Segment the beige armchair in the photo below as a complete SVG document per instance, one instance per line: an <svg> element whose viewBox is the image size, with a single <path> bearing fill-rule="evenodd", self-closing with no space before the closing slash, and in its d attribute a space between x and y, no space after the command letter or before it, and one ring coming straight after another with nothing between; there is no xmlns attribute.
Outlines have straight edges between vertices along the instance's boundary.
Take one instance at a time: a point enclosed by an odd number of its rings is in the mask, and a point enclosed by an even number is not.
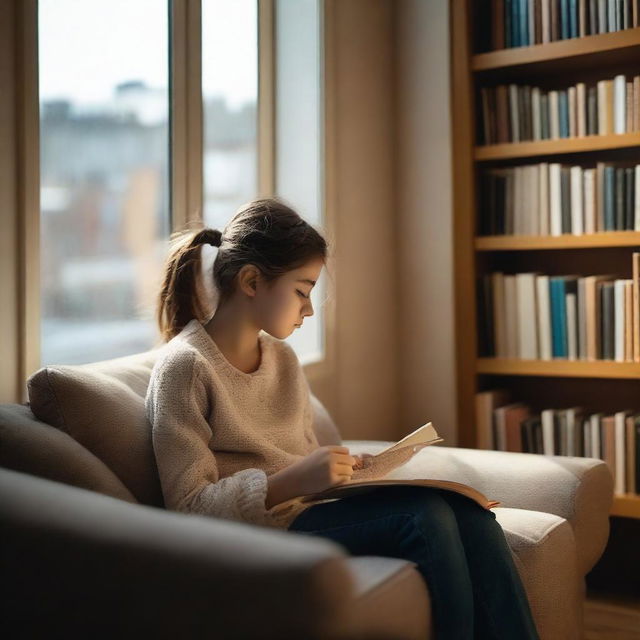
<svg viewBox="0 0 640 640"><path fill-rule="evenodd" d="M141 354L85 365L40 368L28 381L30 403L0 405L0 523L4 539L1 571L12 588L6 607L10 621L19 622L26 636L44 631L69 637L117 637L139 633L157 638L222 638L433 639L429 591L412 562L378 556L351 557L343 547L327 539L197 515L164 510L144 408L146 388L157 350ZM438 445L423 449L405 466L404 472L468 483L502 504L493 510L504 530L529 597L541 640L582 639L585 576L603 553L608 537L613 478L602 460L443 447ZM321 445L340 441L340 435L328 412L314 395L316 428ZM373 452L392 443L386 441L343 441L352 453Z"/></svg>

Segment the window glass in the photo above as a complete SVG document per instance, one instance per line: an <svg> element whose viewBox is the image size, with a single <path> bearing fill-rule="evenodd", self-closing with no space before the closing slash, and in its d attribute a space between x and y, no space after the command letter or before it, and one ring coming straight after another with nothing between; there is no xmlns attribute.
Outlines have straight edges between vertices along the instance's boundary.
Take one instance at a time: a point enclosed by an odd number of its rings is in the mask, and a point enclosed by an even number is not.
<svg viewBox="0 0 640 640"><path fill-rule="evenodd" d="M202 0L202 48L203 142L204 220L207 226L223 229L240 205L257 197L257 135L258 57L257 0Z"/></svg>
<svg viewBox="0 0 640 640"><path fill-rule="evenodd" d="M169 97L168 0L39 0L39 50L41 215L40 226L41 278L41 363L85 363L135 353L153 347L157 340L154 312L170 228L169 182Z"/></svg>

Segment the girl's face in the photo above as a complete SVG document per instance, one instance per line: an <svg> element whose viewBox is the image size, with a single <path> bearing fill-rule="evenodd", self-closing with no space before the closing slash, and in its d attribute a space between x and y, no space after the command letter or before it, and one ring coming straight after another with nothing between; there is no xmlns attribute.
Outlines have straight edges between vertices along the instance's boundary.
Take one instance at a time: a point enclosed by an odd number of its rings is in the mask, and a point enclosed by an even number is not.
<svg viewBox="0 0 640 640"><path fill-rule="evenodd" d="M276 338L283 339L287 337L303 323L305 317L313 315L314 311L310 298L310 294L315 284L318 280L324 263L322 259L318 258L297 269L285 273L272 283L270 288L266 287L260 291L260 322L261 327L268 333Z"/></svg>

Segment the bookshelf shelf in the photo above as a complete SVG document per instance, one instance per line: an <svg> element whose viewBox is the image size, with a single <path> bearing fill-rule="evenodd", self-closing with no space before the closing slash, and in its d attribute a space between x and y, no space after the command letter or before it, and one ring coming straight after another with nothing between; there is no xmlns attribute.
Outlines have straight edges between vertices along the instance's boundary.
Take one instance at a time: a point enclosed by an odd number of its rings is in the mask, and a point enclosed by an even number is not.
<svg viewBox="0 0 640 640"><path fill-rule="evenodd" d="M487 145L475 146L474 158L478 161L490 161L580 153L587 153L597 151L622 149L640 146L640 132L633 133L598 135L568 138Z"/></svg>
<svg viewBox="0 0 640 640"><path fill-rule="evenodd" d="M483 12L490 11L490 4L464 0L450 3L451 46L453 201L456 385L460 447L476 448L478 441L476 403L477 393L499 387L512 394L511 400L537 408L588 406L590 411L608 413L628 408L640 414L640 362L621 362L613 360L528 360L477 356L482 353L478 321L484 312L478 286L480 277L492 271L562 274L614 274L619 278L632 278L630 248L640 252L640 231L605 231L582 235L540 236L515 235L477 236L483 203L480 189L484 170L515 167L544 161L592 166L599 162L637 163L640 156L640 131L625 133L482 145L477 144L482 126L481 89L510 83L559 89L582 83L591 84L620 75L637 76L640 58L640 27L523 47L479 52L493 38L483 28L492 22ZM610 515L640 519L640 495L631 493L615 495Z"/></svg>
<svg viewBox="0 0 640 640"><path fill-rule="evenodd" d="M620 495L614 495L613 503L610 512L610 516L618 516L636 518L640 518L640 496L633 494L624 494Z"/></svg>
<svg viewBox="0 0 640 640"><path fill-rule="evenodd" d="M562 250L569 249L595 248L630 247L640 247L640 231L610 231L591 234L577 235L565 234L558 236L530 236L526 235L476 236L475 241L475 247L477 251L498 251L556 249Z"/></svg>
<svg viewBox="0 0 640 640"><path fill-rule="evenodd" d="M640 27L615 32L587 36L522 47L518 47L476 54L472 57L471 70L475 73L510 69L530 73L544 72L550 70L554 72L575 70L586 65L598 65L598 63L615 64L640 59Z"/></svg>
<svg viewBox="0 0 640 640"><path fill-rule="evenodd" d="M640 380L640 362L622 362L606 360L595 361L569 360L528 360L505 358L478 358L476 364L476 372L480 374L531 376L596 378L633 379Z"/></svg>

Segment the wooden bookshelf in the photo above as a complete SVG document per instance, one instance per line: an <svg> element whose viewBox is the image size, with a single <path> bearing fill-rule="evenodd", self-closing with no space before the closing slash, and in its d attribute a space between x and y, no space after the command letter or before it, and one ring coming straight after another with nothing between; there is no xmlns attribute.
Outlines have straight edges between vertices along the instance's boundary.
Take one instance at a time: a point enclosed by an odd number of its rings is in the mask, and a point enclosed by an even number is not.
<svg viewBox="0 0 640 640"><path fill-rule="evenodd" d="M640 363L605 360L592 361L557 359L547 361L479 357L478 333L470 328L478 326L476 282L479 275L504 268L506 259L511 273L535 270L547 273L579 273L578 269L563 270L574 261L580 266L589 265L589 274L625 271L617 276L631 278L631 254L640 248L640 231L612 231L581 235L541 236L477 236L479 195L477 191L480 172L491 166L512 166L545 161L577 164L640 158L640 132L489 145L476 144L479 112L476 103L479 87L510 83L533 84L548 76L560 87L635 70L634 75L640 71L640 28L490 52L476 52L474 26L481 23L474 14L490 4L464 0L450 3L451 19L451 64L453 140L454 210L455 314L456 365L460 447L476 447L475 394L479 391L512 385L514 402L525 396L527 401L542 406L557 406L566 386L572 392L570 407L582 393L590 404L607 413L629 408L640 413ZM615 495L610 515L640 518L640 495ZM621 398L632 398L635 406L617 406ZM557 383L559 377L565 381L559 390ZM610 393L612 383L617 393Z"/></svg>

